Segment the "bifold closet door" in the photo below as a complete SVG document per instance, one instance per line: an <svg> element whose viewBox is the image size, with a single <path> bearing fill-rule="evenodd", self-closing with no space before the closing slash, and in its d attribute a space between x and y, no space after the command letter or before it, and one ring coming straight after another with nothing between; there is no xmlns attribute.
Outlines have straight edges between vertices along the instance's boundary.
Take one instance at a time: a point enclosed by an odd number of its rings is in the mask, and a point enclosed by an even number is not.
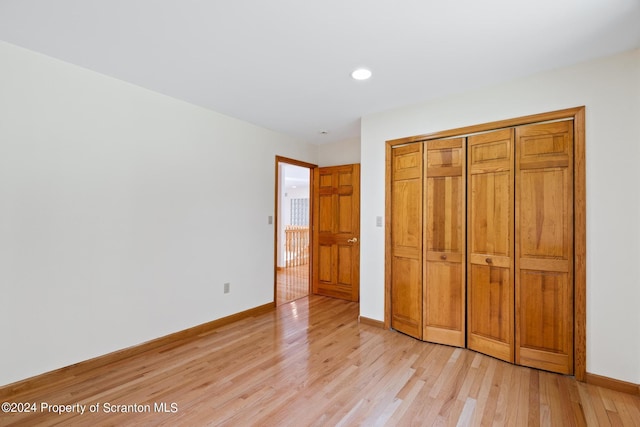
<svg viewBox="0 0 640 427"><path fill-rule="evenodd" d="M467 286L468 301L467 306L467 344L469 348L509 362L514 361L514 193L514 164L513 151L514 129L507 129L468 137L468 186L467 245L468 249Z"/></svg>
<svg viewBox="0 0 640 427"><path fill-rule="evenodd" d="M574 308L573 277L573 154L573 121L560 122L525 126L516 128L516 287L516 346L515 363L566 374L573 374L573 312Z"/></svg>
<svg viewBox="0 0 640 427"><path fill-rule="evenodd" d="M465 205L465 138L429 141L425 143L425 193L424 198L425 222L425 276L423 309L424 327L423 333L425 341L464 347L465 343Z"/></svg>
<svg viewBox="0 0 640 427"><path fill-rule="evenodd" d="M391 328L422 340L422 311L423 241L422 204L423 182L422 170L423 166L423 144L414 144L392 149L391 185Z"/></svg>

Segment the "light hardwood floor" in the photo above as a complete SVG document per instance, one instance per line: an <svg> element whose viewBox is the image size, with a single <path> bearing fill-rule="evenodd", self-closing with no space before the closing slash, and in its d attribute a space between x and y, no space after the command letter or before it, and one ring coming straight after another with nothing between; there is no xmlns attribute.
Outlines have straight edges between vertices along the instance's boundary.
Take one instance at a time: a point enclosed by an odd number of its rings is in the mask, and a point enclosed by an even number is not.
<svg viewBox="0 0 640 427"><path fill-rule="evenodd" d="M306 296L309 294L309 264L299 266L283 268L277 271L277 305L279 305L293 301Z"/></svg>
<svg viewBox="0 0 640 427"><path fill-rule="evenodd" d="M239 321L185 342L168 345L104 367L6 400L17 402L47 402L53 404L101 404L99 413L62 415L47 413L0 415L0 425L114 425L257 426L450 425L560 426L579 425L640 425L640 398L577 382L573 378L513 365L467 350L421 342L401 334L358 323L358 303L313 296L277 307L275 311ZM127 405L150 405L150 412L128 413L104 413L104 403ZM174 413L154 412L154 403L176 404Z"/></svg>

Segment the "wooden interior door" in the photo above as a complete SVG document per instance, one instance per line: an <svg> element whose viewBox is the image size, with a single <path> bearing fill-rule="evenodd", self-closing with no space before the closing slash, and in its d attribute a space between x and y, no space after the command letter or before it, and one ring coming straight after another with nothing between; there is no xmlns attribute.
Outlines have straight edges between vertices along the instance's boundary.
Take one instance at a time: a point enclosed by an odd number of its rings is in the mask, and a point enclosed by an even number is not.
<svg viewBox="0 0 640 427"><path fill-rule="evenodd" d="M513 235L514 227L514 167L513 148L514 129L507 129L468 137L468 256L467 283L468 305L467 343L469 348L509 362L514 362L514 261L513 255L514 245Z"/></svg>
<svg viewBox="0 0 640 427"><path fill-rule="evenodd" d="M466 214L465 203L466 171L465 157L465 138L426 141L424 166L425 186L425 277L423 313L424 324L423 340L461 347L465 347L465 307L466 303L465 286L465 228Z"/></svg>
<svg viewBox="0 0 640 427"><path fill-rule="evenodd" d="M391 229L391 328L422 340L422 298L423 256L422 251L423 231L422 227L423 207L422 203L423 181L422 171L423 163L423 144L413 144L406 146L392 149L391 192L391 209L390 213Z"/></svg>
<svg viewBox="0 0 640 427"><path fill-rule="evenodd" d="M565 374L573 374L573 312L574 308L573 279L573 121L560 122L525 126L516 128L516 286L515 290L516 306L516 346L515 363Z"/></svg>
<svg viewBox="0 0 640 427"><path fill-rule="evenodd" d="M360 164L317 168L314 181L316 202L314 204L314 241L313 286L313 293L353 301L359 301L360 217Z"/></svg>

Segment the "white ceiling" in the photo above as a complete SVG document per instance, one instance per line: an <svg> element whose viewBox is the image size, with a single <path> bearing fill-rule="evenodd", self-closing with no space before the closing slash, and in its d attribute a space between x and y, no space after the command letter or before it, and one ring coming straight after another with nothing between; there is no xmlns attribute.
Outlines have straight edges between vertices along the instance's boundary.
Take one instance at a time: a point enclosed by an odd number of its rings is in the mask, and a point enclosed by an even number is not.
<svg viewBox="0 0 640 427"><path fill-rule="evenodd" d="M310 169L308 168L298 166L284 163L281 163L284 180L284 187L288 190L292 188L308 189L310 182Z"/></svg>
<svg viewBox="0 0 640 427"><path fill-rule="evenodd" d="M313 143L334 142L359 137L359 119L364 115L427 100L614 53L640 47L640 0L269 0L0 0L0 39L165 94ZM373 69L373 79L362 83L352 80L349 73L359 65Z"/></svg>

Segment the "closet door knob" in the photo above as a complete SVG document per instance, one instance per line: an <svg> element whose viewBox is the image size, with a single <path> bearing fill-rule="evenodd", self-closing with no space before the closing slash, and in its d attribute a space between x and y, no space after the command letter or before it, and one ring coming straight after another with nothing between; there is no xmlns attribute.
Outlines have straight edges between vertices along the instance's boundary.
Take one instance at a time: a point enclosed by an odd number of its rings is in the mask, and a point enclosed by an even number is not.
<svg viewBox="0 0 640 427"><path fill-rule="evenodd" d="M443 260L446 260L447 258L447 256L445 255L441 255L441 257L439 257Z"/></svg>
<svg viewBox="0 0 640 427"><path fill-rule="evenodd" d="M490 258L486 258L486 260L485 260L487 264L492 264L492 259Z"/></svg>

